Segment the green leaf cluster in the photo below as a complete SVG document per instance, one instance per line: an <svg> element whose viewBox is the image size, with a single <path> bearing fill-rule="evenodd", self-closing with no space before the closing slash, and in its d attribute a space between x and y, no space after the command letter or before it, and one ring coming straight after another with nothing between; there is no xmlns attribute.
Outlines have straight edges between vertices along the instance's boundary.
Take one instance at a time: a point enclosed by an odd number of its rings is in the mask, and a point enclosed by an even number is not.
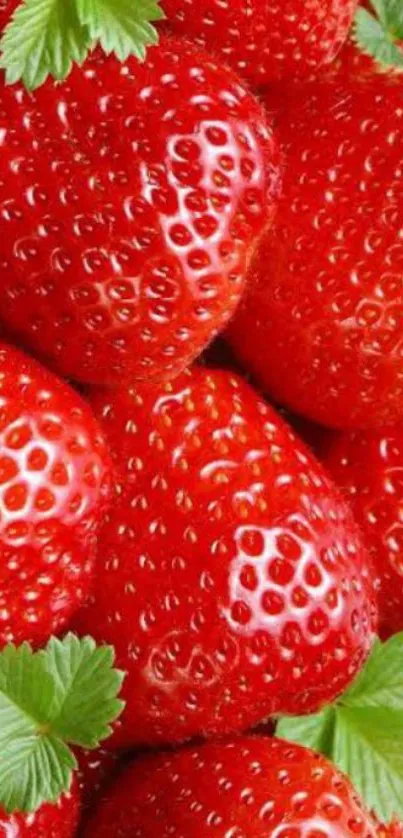
<svg viewBox="0 0 403 838"><path fill-rule="evenodd" d="M91 637L79 638L70 633L62 640L52 638L44 650L33 652L28 643L18 647L9 644L0 654L0 805L8 812L20 811L33 812L45 801L54 802L70 787L73 771L78 765L69 745L93 749L111 733L111 724L121 713L124 704L117 698L124 675L113 667L114 653L110 646L97 646Z"/></svg>
<svg viewBox="0 0 403 838"><path fill-rule="evenodd" d="M0 66L5 70L7 83L12 84L21 80L29 91L36 89L50 76L59 81L64 80L70 72L74 63L82 64L90 50L99 43L107 54L114 53L122 61L133 55L144 61L147 47L158 42L157 32L153 24L164 16L158 0L24 0L17 8L0 41Z"/></svg>

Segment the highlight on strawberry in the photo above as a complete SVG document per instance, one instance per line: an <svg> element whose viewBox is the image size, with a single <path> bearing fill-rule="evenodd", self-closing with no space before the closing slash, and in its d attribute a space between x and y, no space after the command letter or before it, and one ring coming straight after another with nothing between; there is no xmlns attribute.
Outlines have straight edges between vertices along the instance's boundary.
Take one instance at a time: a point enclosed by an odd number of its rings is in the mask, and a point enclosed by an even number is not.
<svg viewBox="0 0 403 838"><path fill-rule="evenodd" d="M99 537L101 547L92 595L73 623L76 630L116 647L118 666L128 672L123 693L127 707L116 729L114 742L121 747L180 742L199 735L219 735L247 729L272 714L310 712L336 697L352 680L369 653L376 628L375 596L367 552L348 506L320 466L271 407L240 378L230 372L194 367L164 386L153 389L136 388L93 394L91 404L113 453L116 474L115 497Z"/></svg>
<svg viewBox="0 0 403 838"><path fill-rule="evenodd" d="M58 633L66 627L74 614L88 597L95 569L98 531L108 505L111 487L111 460L102 432L89 407L74 390L34 360L8 344L0 343L0 643L29 641L38 646L44 643L52 633Z"/></svg>

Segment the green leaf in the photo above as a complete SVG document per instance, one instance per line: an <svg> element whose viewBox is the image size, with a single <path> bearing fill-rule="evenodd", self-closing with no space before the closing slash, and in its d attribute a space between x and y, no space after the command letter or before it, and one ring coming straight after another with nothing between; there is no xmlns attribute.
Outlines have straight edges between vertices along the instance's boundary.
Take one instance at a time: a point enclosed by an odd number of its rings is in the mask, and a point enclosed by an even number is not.
<svg viewBox="0 0 403 838"><path fill-rule="evenodd" d="M281 719L277 727L277 734L283 738L313 748L333 760L351 779L370 809L375 811L379 818L385 822L389 821L395 816L403 818L403 634L397 634L386 643L376 642L370 659L352 686L335 704L312 716Z"/></svg>
<svg viewBox="0 0 403 838"><path fill-rule="evenodd" d="M89 637L80 639L70 633L63 641L53 638L49 642L46 653L49 669L55 685L55 690L48 717L54 731L65 741L87 748L95 748L99 742L111 734L110 724L118 718L124 707L123 702L116 698L121 688L124 675L113 668L114 660L114 650L107 646L97 647L95 641Z"/></svg>
<svg viewBox="0 0 403 838"><path fill-rule="evenodd" d="M403 38L403 3L399 0L371 0L377 17L362 7L357 10L353 33L354 39L361 50L372 57L382 65L392 68L403 68L403 51L399 43Z"/></svg>
<svg viewBox="0 0 403 838"><path fill-rule="evenodd" d="M69 748L59 739L48 734L43 736L34 730L30 735L21 727L21 736L10 740L3 745L3 738L0 733L1 760L0 765L0 798L2 807L8 812L20 811L29 812L34 811L44 801L56 802L62 793L68 791L71 784L72 772L77 766L76 760Z"/></svg>
<svg viewBox="0 0 403 838"><path fill-rule="evenodd" d="M377 708L371 709L367 708L357 709L344 708L337 712L333 757L336 764L351 777L355 786L370 808L376 812L380 820L386 823L403 814L403 747L402 716L400 712Z"/></svg>
<svg viewBox="0 0 403 838"><path fill-rule="evenodd" d="M371 0L371 4L376 14L379 18L385 28L387 28L391 35L397 39L403 39L403 5L401 0Z"/></svg>
<svg viewBox="0 0 403 838"><path fill-rule="evenodd" d="M381 643L378 639L375 643L370 657L367 663L352 685L343 696L343 704L352 707L361 707L368 706L389 708L403 711L403 632L390 638L387 643Z"/></svg>
<svg viewBox="0 0 403 838"><path fill-rule="evenodd" d="M335 712L334 708L330 706L319 713L314 715L298 717L287 717L280 719L277 726L276 733L279 737L300 743L314 750L327 754L331 752L333 744L335 717Z"/></svg>
<svg viewBox="0 0 403 838"><path fill-rule="evenodd" d="M6 81L9 85L22 80L28 90L33 90L42 84L50 74L58 81L66 78L72 67L73 62L82 63L92 42L87 28L80 23L74 0L26 0L17 9L0 42L1 57L0 64L6 71Z"/></svg>
<svg viewBox="0 0 403 838"><path fill-rule="evenodd" d="M122 673L114 669L114 651L108 646L97 646L90 637L80 639L70 633L62 641L52 637L46 649L34 653L27 643L20 647L8 646L0 653L0 805L7 811L33 811L46 801L56 801L62 792L69 789L76 760L67 744L81 745L87 748L94 748L112 732L110 726L123 709L123 703L116 698L124 678Z"/></svg>
<svg viewBox="0 0 403 838"><path fill-rule="evenodd" d="M135 55L141 62L145 58L147 46L158 43L158 35L153 23L165 17L158 0L76 0L79 17L81 21L88 29L93 40L98 41L107 54L114 52L121 61L126 60L129 55Z"/></svg>

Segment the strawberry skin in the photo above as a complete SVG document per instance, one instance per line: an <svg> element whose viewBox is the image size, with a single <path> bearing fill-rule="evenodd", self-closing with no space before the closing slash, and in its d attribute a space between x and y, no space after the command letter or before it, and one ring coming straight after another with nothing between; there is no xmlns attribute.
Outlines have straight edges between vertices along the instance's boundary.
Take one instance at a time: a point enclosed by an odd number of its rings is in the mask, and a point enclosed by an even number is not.
<svg viewBox="0 0 403 838"><path fill-rule="evenodd" d="M355 518L361 527L372 554L378 578L380 623L385 637L403 630L403 530L401 512L403 505L403 431L401 427L380 432L355 433L335 435L329 439L322 457L337 483L343 488L352 507Z"/></svg>
<svg viewBox="0 0 403 838"><path fill-rule="evenodd" d="M79 818L80 803L79 798L78 784L74 782L69 793L63 795L57 804L44 803L34 814L18 814L8 815L0 810L0 838L73 838L76 834Z"/></svg>
<svg viewBox="0 0 403 838"><path fill-rule="evenodd" d="M315 838L375 838L377 833L375 823L362 805L348 779L324 758L307 749L281 740L257 737L242 737L167 754L152 756L137 762L125 772L103 802L84 834L85 838L109 838L113 835L122 838L204 838L208 835L214 838L301 838L306 835Z"/></svg>
<svg viewBox="0 0 403 838"><path fill-rule="evenodd" d="M403 363L402 340L403 291L403 208L402 149L403 127L402 86L398 76L369 72L360 78L342 72L326 81L314 83L288 97L285 109L277 112L277 127L288 159L283 191L275 226L264 238L249 273L249 295L230 329L230 341L248 370L280 402L318 422L335 427L375 427L400 421L403 408ZM266 103L273 106L268 93Z"/></svg>
<svg viewBox="0 0 403 838"><path fill-rule="evenodd" d="M349 510L315 459L274 411L259 399L246 382L230 372L195 368L153 393L133 389L93 397L92 404L114 452L118 473L115 503L99 536L102 545L93 600L78 617L78 631L115 645L118 666L127 672L122 693L127 704L114 740L120 746L181 741L198 734L213 735L245 729L275 713L313 711L345 688L364 661L372 642L373 591L366 554Z"/></svg>
<svg viewBox="0 0 403 838"><path fill-rule="evenodd" d="M395 820L392 823L386 826L385 825L381 825L378 830L378 838L403 838L403 822Z"/></svg>
<svg viewBox="0 0 403 838"><path fill-rule="evenodd" d="M75 754L79 767L77 776L81 793L82 807L83 811L91 810L99 798L100 793L108 782L117 772L120 761L118 753L101 747L94 751L85 751L78 748Z"/></svg>
<svg viewBox="0 0 403 838"><path fill-rule="evenodd" d="M20 4L21 0L0 0L0 35L9 22L12 15L16 8Z"/></svg>
<svg viewBox="0 0 403 838"><path fill-rule="evenodd" d="M278 154L261 106L231 72L183 42L167 39L150 51L144 66L134 59L123 66L112 56L93 55L82 69L76 68L64 85L47 84L32 96L15 87L0 90L0 133L3 139L0 166L0 263L2 271L0 315L28 346L63 374L87 382L118 384L123 379L166 379L180 372L227 322L242 295L247 265L257 238L272 214L279 181Z"/></svg>
<svg viewBox="0 0 403 838"><path fill-rule="evenodd" d="M168 26L176 32L189 37L201 46L216 53L252 84L260 85L286 78L292 79L305 77L333 60L347 37L357 5L357 0L284 0L280 4L269 0L233 0L224 3L217 0L200 0L196 3L191 0L163 0L163 7L168 19Z"/></svg>
<svg viewBox="0 0 403 838"><path fill-rule="evenodd" d="M10 346L1 343L0 348L0 643L30 641L37 645L64 627L73 613L84 601L89 591L95 557L97 529L106 507L110 488L110 462L101 431L89 408L74 391L37 363Z"/></svg>

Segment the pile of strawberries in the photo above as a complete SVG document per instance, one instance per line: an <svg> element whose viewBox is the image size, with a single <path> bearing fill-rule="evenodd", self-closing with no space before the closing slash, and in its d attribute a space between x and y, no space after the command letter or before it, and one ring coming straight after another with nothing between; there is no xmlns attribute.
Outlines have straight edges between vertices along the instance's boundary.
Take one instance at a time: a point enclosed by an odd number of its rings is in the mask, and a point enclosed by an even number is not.
<svg viewBox="0 0 403 838"><path fill-rule="evenodd" d="M166 19L144 63L96 50L59 85L49 79L33 93L20 84L0 84L0 633L3 646L28 642L35 649L69 630L115 647L117 667L125 672L122 696L126 706L102 750L77 754L82 773L58 802L44 802L36 812L0 813L0 835L32 838L343 838L389 834L334 765L318 753L275 737L269 719L317 713L349 688L367 660L377 633L384 641L403 629L403 424L403 207L403 79L399 71L382 69L347 40L358 3L349 0L161 0ZM0 26L5 27L17 3L0 1ZM389 836L402 835L395 822Z"/></svg>

